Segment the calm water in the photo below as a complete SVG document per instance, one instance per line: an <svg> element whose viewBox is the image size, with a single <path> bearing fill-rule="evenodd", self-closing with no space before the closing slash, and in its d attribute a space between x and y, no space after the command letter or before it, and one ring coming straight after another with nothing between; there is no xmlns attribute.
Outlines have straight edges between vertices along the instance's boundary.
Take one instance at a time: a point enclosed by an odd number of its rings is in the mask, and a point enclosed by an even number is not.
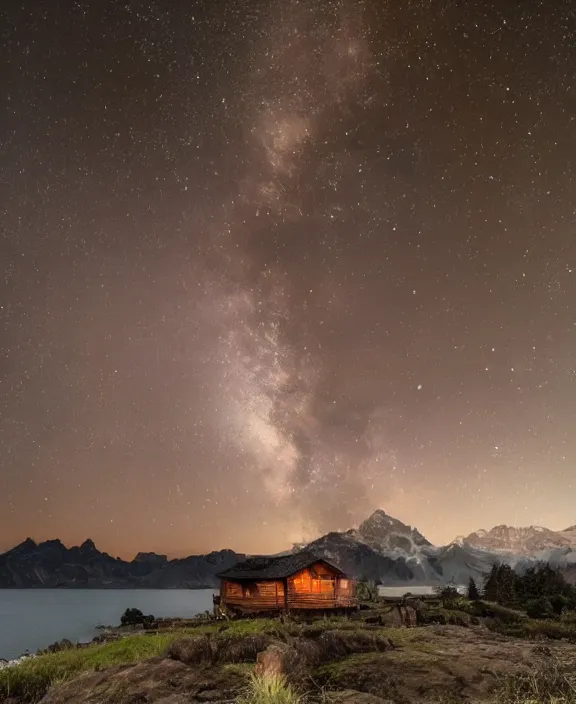
<svg viewBox="0 0 576 704"><path fill-rule="evenodd" d="M146 614L150 613L157 617L191 617L198 613L212 608L212 590L74 590L58 589L22 590L0 589L0 658L10 659L19 656L27 650L34 652L64 638L79 642L91 640L97 633L95 625L118 625L123 612L130 607L138 608Z"/></svg>
<svg viewBox="0 0 576 704"><path fill-rule="evenodd" d="M379 586L378 592L381 596L396 597L400 597L408 593L410 593L415 596L419 596L430 595L434 593L435 587L423 585L424 586L408 585L406 586ZM460 594L464 594L466 591L466 585L457 585L456 588Z"/></svg>

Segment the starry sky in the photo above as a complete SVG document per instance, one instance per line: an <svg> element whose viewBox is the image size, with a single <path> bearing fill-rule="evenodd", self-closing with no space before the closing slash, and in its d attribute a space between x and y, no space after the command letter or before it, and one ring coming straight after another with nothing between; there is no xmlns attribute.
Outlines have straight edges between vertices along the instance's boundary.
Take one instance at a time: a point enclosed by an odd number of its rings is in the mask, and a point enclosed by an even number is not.
<svg viewBox="0 0 576 704"><path fill-rule="evenodd" d="M351 528L377 507L418 528L435 544L500 523L563 528L576 522L576 173L576 13L571 0L213 0L209 2L4 0L1 14L0 254L0 548L7 549L29 535L38 540L56 537L71 545L91 537L101 549L129 558L139 549L182 555L227 547L250 552L275 551L330 530Z"/></svg>

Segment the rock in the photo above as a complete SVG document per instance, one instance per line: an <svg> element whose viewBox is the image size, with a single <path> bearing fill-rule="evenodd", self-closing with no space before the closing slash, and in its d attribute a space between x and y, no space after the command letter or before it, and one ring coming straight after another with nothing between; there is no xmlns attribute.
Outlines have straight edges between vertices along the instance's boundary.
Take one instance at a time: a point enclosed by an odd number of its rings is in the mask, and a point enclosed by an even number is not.
<svg viewBox="0 0 576 704"><path fill-rule="evenodd" d="M16 665L20 664L29 659L36 656L26 653L18 658L13 659L9 660L4 659L0 659L0 670L6 668Z"/></svg>
<svg viewBox="0 0 576 704"><path fill-rule="evenodd" d="M394 650L395 646L389 638L374 632L360 630L354 631L339 630L336 629L323 632L317 640L317 643L320 649L322 660L329 662L353 654L360 653L383 652Z"/></svg>
<svg viewBox="0 0 576 704"><path fill-rule="evenodd" d="M222 704L236 701L246 684L245 678L238 673L216 668L190 667L183 663L170 659L155 658L133 665L118 666L95 672L86 673L70 681L53 686L41 701L44 704L138 704L146 702L146 704Z"/></svg>
<svg viewBox="0 0 576 704"><path fill-rule="evenodd" d="M365 623L369 624L373 624L382 625L382 616L380 615L376 615L374 616L369 616L364 619Z"/></svg>
<svg viewBox="0 0 576 704"><path fill-rule="evenodd" d="M79 646L66 638L49 645L46 649L39 651L39 654L61 652L59 651L74 649Z"/></svg>
<svg viewBox="0 0 576 704"><path fill-rule="evenodd" d="M209 664L214 662L216 655L213 640L208 636L203 636L199 637L185 637L174 640L169 645L166 652L167 657L173 660L179 661L188 665Z"/></svg>
<svg viewBox="0 0 576 704"><path fill-rule="evenodd" d="M256 676L265 677L283 676L292 681L300 679L303 675L307 666L306 658L294 648L284 643L275 643L267 647L265 651L258 653L254 672Z"/></svg>

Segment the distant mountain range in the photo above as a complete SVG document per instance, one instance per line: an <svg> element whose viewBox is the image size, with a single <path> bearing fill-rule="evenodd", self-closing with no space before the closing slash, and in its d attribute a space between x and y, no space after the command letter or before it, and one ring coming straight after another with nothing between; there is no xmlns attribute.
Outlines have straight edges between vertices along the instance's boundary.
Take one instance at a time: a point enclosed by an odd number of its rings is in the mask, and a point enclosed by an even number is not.
<svg viewBox="0 0 576 704"><path fill-rule="evenodd" d="M480 580L489 570L494 562L505 562L520 570L538 562L544 561L567 570L567 575L576 579L576 527L557 532L537 527L521 528L499 526L489 531L479 531L466 537L459 537L447 546L435 547L416 528L406 525L381 510L377 510L355 530L338 533L330 533L311 543L307 548L339 564L346 571L358 577L379 581L385 584L429 584L450 582L464 584L471 576Z"/></svg>
<svg viewBox="0 0 576 704"><path fill-rule="evenodd" d="M519 528L503 525L499 525L488 531L482 530L473 533L466 537L461 537L456 540L460 543L491 551L529 556L546 555L551 552L562 551L570 552L576 550L576 525L561 531L556 532L540 526L532 526L525 528ZM576 554L573 561L576 562Z"/></svg>
<svg viewBox="0 0 576 704"><path fill-rule="evenodd" d="M133 561L125 561L98 550L92 541L88 540L78 547L67 548L58 539L38 543L28 539L0 556L0 588L56 588L60 587L95 588L207 588L216 586L217 582L215 575L247 556L227 550L181 559L168 560L166 556L153 553L139 553Z"/></svg>
<svg viewBox="0 0 576 704"><path fill-rule="evenodd" d="M541 560L560 567L570 579L576 581L576 526L557 532L542 527L517 528L500 525L488 531L480 530L442 547L436 547L416 529L390 516L383 510L377 510L356 529L325 534L305 547L339 566L356 578L373 580L392 585L466 583L471 576L481 580L495 561L506 562L519 571ZM172 560L154 553L140 553L130 562L99 551L90 539L80 546L68 548L57 539L38 543L28 539L0 556L0 588L48 588L212 588L218 585L217 574L247 556L230 550Z"/></svg>

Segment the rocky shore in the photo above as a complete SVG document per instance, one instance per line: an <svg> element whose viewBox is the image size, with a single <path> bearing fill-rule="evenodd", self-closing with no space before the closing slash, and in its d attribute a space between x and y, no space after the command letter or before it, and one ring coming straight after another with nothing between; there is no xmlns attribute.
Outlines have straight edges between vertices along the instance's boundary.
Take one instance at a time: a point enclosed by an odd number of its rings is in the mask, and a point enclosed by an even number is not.
<svg viewBox="0 0 576 704"><path fill-rule="evenodd" d="M33 654L24 654L17 658L8 660L0 657L0 670L6 668L24 663L28 659L35 657Z"/></svg>
<svg viewBox="0 0 576 704"><path fill-rule="evenodd" d="M152 616L145 616L136 609L128 609L122 618L124 619L129 612L134 612L135 622L121 624L116 626L99 624L94 627L100 633L89 641L75 642L65 638L55 642L44 649L40 649L35 653L26 652L16 658L8 659L0 657L0 669L22 664L26 661L39 656L68 650L83 649L119 640L123 638L139 634L153 635L164 632L190 630L207 624L210 620L202 613L191 619L181 618L156 618Z"/></svg>

